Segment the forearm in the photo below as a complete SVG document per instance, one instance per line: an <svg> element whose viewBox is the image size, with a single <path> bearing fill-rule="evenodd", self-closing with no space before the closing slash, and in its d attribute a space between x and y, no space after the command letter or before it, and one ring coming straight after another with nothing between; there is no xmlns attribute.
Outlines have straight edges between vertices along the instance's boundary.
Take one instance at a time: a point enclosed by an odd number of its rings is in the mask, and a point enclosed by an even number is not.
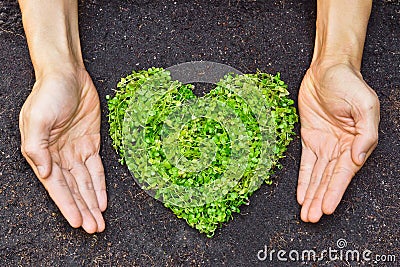
<svg viewBox="0 0 400 267"><path fill-rule="evenodd" d="M36 76L38 78L46 72L51 71L59 67L63 66L83 67L83 63L79 37L78 20L77 1L59 0L19 0L22 13L23 23L28 43L30 53Z"/></svg>
<svg viewBox="0 0 400 267"><path fill-rule="evenodd" d="M318 0L317 5L317 12L316 35L313 59L313 63L319 63L322 61L327 61L336 63L348 63L358 70L360 69L363 50L367 27L372 5L372 0Z"/></svg>

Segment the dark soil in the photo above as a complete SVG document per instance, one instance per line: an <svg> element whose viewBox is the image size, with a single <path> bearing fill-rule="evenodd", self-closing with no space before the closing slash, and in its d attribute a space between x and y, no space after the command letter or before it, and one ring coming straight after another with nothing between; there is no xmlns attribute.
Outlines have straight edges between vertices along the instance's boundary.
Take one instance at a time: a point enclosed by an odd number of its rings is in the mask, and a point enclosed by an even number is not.
<svg viewBox="0 0 400 267"><path fill-rule="evenodd" d="M374 2L365 49L362 70L365 79L376 91L381 101L380 144L366 164L353 180L336 212L331 216L326 216L317 224L302 223L299 217L299 207L295 198L296 183L301 152L300 137L294 139L282 163L285 167L274 175L275 183L271 186L264 186L251 197L250 205L209 239L191 228L160 203L148 196L135 184L127 168L119 164L108 135L107 112L105 96L113 93L116 83L133 69L143 69L153 66L166 67L187 61L206 60L228 64L244 72L254 72L258 69L271 73L279 72L288 85L292 96L296 100L298 88L312 56L316 9L315 1L298 0L266 1L81 1L79 8L83 52L86 65L99 92L102 103L102 155L107 177L109 206L105 214L107 229L103 234L89 235L82 230L70 228L21 155L18 122L19 111L34 82L34 78L17 3L7 0L0 2L0 253L0 266L78 266L82 265L97 266L296 266L351 266L364 263L343 260L312 262L283 262L259 261L256 254L266 246L270 250L292 250L313 249L319 252L330 247L337 249L336 242L340 237L348 240L346 249L371 250L374 254L392 254L396 256L397 263L385 263L389 266L399 266L400 256L400 182L400 4L398 0Z"/></svg>

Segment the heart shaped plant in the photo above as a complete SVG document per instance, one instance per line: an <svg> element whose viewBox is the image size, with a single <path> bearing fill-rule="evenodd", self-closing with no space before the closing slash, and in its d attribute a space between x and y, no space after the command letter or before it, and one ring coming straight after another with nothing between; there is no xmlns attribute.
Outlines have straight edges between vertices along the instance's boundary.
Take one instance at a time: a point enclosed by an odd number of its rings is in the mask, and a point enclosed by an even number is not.
<svg viewBox="0 0 400 267"><path fill-rule="evenodd" d="M206 96L199 98L193 93L194 86L172 80L169 72L158 67L132 73L118 83L115 97L107 96L109 111L110 134L112 138L114 147L121 157L121 163L126 163L136 181L147 193L160 200L180 218L185 219L188 224L211 237L220 225L232 218L232 214L239 211L240 205L249 203L249 196L264 183L272 184L270 177L274 167L280 167L278 161L284 154L293 134L293 128L298 119L292 99L288 98L287 86L280 79L279 73L274 76L264 73L236 75L226 74Z"/></svg>

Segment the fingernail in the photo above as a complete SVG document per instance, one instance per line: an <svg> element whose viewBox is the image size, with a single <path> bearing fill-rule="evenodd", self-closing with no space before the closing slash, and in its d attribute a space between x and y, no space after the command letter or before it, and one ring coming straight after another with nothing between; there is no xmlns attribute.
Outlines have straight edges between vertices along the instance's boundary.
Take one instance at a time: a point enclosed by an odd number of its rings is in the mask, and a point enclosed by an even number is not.
<svg viewBox="0 0 400 267"><path fill-rule="evenodd" d="M41 179L42 177L43 179L45 169L44 168L43 166L37 166L38 173Z"/></svg>
<svg viewBox="0 0 400 267"><path fill-rule="evenodd" d="M359 156L359 161L363 163L364 163L366 155L366 153L361 153Z"/></svg>

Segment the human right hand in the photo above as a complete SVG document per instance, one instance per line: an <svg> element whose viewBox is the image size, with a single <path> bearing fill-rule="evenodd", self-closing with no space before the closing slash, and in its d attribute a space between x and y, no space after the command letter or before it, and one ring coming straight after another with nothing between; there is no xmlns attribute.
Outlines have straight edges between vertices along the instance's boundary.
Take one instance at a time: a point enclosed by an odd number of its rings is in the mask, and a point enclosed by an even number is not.
<svg viewBox="0 0 400 267"><path fill-rule="evenodd" d="M304 77L299 93L299 106L301 126L302 152L297 192L298 203L302 205L301 214L301 219L306 222L317 222L323 214L330 214L334 212L351 180L357 171L361 168L376 146L378 141L379 107L379 101L375 93L363 79L359 71L349 64L338 64L328 65L321 63L312 65Z"/></svg>

